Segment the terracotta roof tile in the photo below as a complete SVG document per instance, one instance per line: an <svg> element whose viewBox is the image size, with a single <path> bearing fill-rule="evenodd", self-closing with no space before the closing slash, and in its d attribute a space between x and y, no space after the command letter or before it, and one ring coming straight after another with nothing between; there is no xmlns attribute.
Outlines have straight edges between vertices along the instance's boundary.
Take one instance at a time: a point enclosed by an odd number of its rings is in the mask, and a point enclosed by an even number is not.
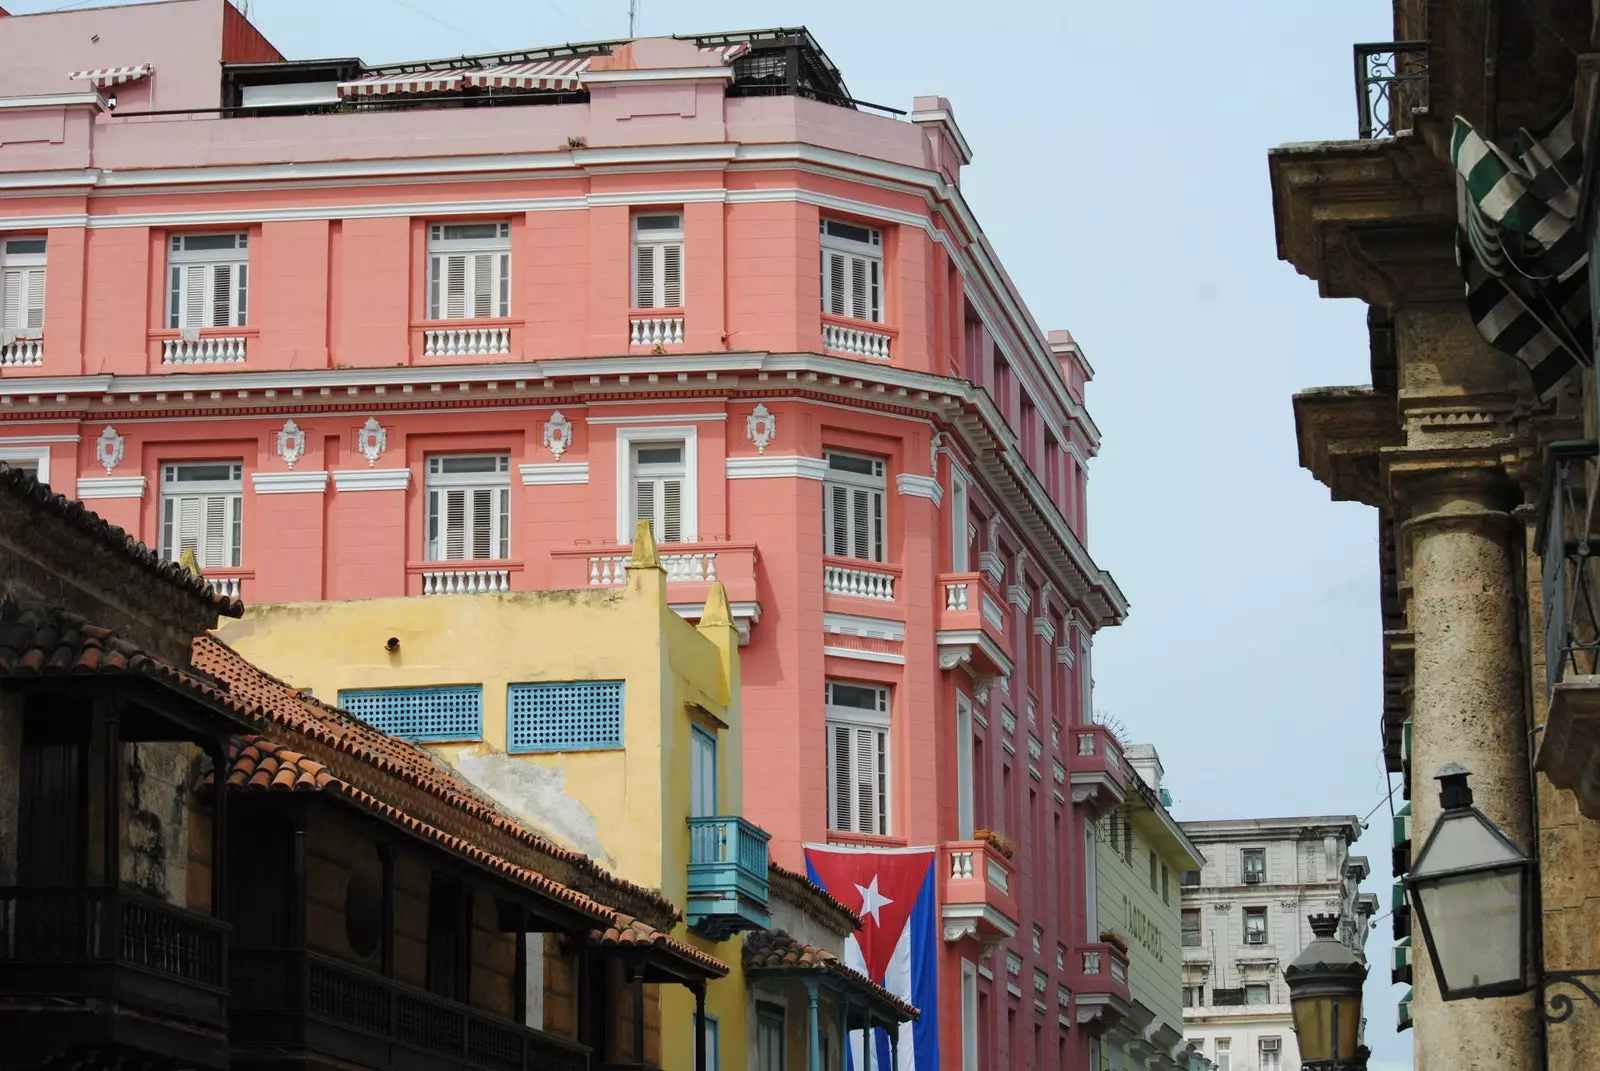
<svg viewBox="0 0 1600 1071"><path fill-rule="evenodd" d="M217 595L203 579L174 562L168 561L122 529L105 521L81 503L54 492L28 472L0 463L0 499L14 502L37 514L57 518L113 551L126 557L139 568L189 595L199 598L218 614L233 617L242 617L243 605L239 600Z"/></svg>
<svg viewBox="0 0 1600 1071"><path fill-rule="evenodd" d="M469 816L507 834L538 853L568 865L591 877L598 886L611 888L649 904L664 918L679 919L682 915L660 893L615 876L586 855L558 845L507 816L492 801L420 745L390 736L262 671L214 636L197 637L193 649L193 667L221 684L223 697L236 709L286 727L402 780Z"/></svg>
<svg viewBox="0 0 1600 1071"><path fill-rule="evenodd" d="M682 942L636 918L618 912L613 923L608 928L591 930L590 940L593 944L610 947L646 947L666 951L686 960L720 978L728 974L728 967L715 957L689 944Z"/></svg>
<svg viewBox="0 0 1600 1071"><path fill-rule="evenodd" d="M783 898L815 915L819 911L836 915L841 923L848 922L843 932L849 932L860 928L863 920L842 902L804 875L773 862L769 862L769 881L774 896Z"/></svg>
<svg viewBox="0 0 1600 1071"><path fill-rule="evenodd" d="M135 672L153 669L155 661L136 645L119 637L111 630L92 625L79 615L58 608L42 607L25 607L11 600L2 600L0 604L0 675L27 676Z"/></svg>
<svg viewBox="0 0 1600 1071"><path fill-rule="evenodd" d="M746 935L743 947L743 964L746 972L809 970L827 971L845 980L880 1003L891 1008L904 1018L917 1019L919 1011L913 1006L847 965L832 952L797 940L782 930L756 931Z"/></svg>

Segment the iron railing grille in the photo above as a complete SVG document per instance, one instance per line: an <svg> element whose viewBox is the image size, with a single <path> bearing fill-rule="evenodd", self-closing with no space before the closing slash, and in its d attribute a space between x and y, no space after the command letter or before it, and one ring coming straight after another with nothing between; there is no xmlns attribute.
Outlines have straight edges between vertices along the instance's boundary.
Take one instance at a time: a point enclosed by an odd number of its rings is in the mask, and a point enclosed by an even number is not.
<svg viewBox="0 0 1600 1071"><path fill-rule="evenodd" d="M1589 460L1597 454L1596 442L1554 442L1547 451L1538 534L1541 566L1547 693L1570 671L1575 674L1594 674L1600 647L1600 578L1596 576L1595 546L1591 543L1585 497L1585 479Z"/></svg>
<svg viewBox="0 0 1600 1071"><path fill-rule="evenodd" d="M1423 41L1354 44L1354 68L1358 107L1358 126L1360 139L1387 138L1410 129L1412 113L1427 102L1428 76L1428 43Z"/></svg>

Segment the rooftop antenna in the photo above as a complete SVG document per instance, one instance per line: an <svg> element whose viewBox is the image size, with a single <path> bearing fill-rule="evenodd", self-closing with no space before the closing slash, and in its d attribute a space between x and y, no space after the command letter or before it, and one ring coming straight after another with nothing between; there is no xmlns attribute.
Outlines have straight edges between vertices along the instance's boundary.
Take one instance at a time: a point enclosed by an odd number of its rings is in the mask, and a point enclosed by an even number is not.
<svg viewBox="0 0 1600 1071"><path fill-rule="evenodd" d="M628 25L628 35L630 39L635 36L637 7L637 0L629 0Z"/></svg>

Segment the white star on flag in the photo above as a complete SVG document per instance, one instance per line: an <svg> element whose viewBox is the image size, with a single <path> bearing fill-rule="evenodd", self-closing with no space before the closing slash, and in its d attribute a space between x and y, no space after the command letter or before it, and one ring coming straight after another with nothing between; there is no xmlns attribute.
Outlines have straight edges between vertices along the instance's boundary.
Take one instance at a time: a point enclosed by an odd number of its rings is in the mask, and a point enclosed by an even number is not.
<svg viewBox="0 0 1600 1071"><path fill-rule="evenodd" d="M854 885L862 897L862 905L860 913L863 918L870 916L876 924L882 925L879 915L880 908L892 904L893 900L882 895L878 889L878 877L874 875L868 886Z"/></svg>

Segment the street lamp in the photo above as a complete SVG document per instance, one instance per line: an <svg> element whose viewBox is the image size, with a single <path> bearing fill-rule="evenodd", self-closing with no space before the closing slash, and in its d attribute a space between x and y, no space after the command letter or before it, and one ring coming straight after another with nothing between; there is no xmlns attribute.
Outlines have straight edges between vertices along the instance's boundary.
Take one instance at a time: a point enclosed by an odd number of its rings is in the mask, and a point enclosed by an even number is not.
<svg viewBox="0 0 1600 1071"><path fill-rule="evenodd" d="M1367 1049L1361 1045L1362 989L1368 971L1335 936L1340 920L1338 915L1312 915L1309 919L1315 938L1284 971L1302 1065L1308 1071L1361 1071L1366 1067Z"/></svg>
<svg viewBox="0 0 1600 1071"><path fill-rule="evenodd" d="M1528 991L1535 984L1529 935L1533 860L1474 806L1466 769L1452 763L1439 771L1441 814L1404 882L1416 912L1442 998L1446 1001L1517 994Z"/></svg>

